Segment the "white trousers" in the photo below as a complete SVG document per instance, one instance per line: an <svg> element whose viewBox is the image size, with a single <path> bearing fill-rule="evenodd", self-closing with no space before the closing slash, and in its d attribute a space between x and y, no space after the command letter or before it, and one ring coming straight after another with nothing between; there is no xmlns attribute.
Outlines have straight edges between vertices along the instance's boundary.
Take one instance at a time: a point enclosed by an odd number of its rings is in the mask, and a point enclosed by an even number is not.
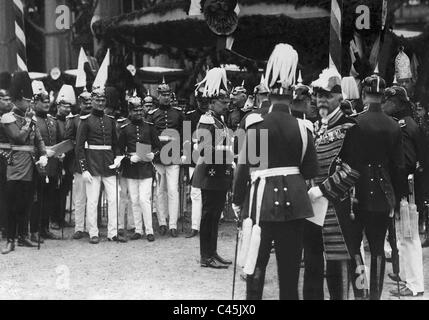
<svg viewBox="0 0 429 320"><path fill-rule="evenodd" d="M157 163L155 166L157 173L157 213L158 221L160 226L168 226L166 221L168 215L169 218L169 229L177 229L177 223L179 212L179 182L180 166L178 165L165 166Z"/></svg>
<svg viewBox="0 0 429 320"><path fill-rule="evenodd" d="M398 246L400 265L400 278L406 282L406 286L415 294L420 292L424 292L424 285L423 262L422 249L420 239L418 236L412 239L410 238L401 238L398 242Z"/></svg>
<svg viewBox="0 0 429 320"><path fill-rule="evenodd" d="M123 178L121 175L119 182L120 191L119 204L119 229L124 229L125 227L125 211L127 214L127 229L131 229L135 227L134 224L134 218L132 210L132 206L129 191L128 185L127 178Z"/></svg>
<svg viewBox="0 0 429 320"><path fill-rule="evenodd" d="M192 202L192 229L195 230L200 230L201 217L202 213L202 200L201 189L197 188L191 187L190 197ZM189 170L189 176L191 180L193 175L195 168L190 167Z"/></svg>
<svg viewBox="0 0 429 320"><path fill-rule="evenodd" d="M147 179L127 179L129 195L130 195L132 206L132 211L134 216L135 228L135 233L143 234L143 227L142 225L144 221L146 235L153 234L151 202L152 190L152 185L153 179L149 178Z"/></svg>
<svg viewBox="0 0 429 320"><path fill-rule="evenodd" d="M116 176L106 177L93 176L93 180L92 183L86 183L87 205L87 223L89 230L90 237L99 236L99 232L97 224L97 209L100 191L101 183L103 183L108 203L108 238L112 239L113 237L117 236L117 209L116 202L119 197L119 193L120 192L116 193Z"/></svg>
<svg viewBox="0 0 429 320"><path fill-rule="evenodd" d="M75 232L82 232L86 231L85 228L85 210L87 198L86 191L86 185L84 180L82 174L76 173L74 175L73 194L73 198L75 209Z"/></svg>

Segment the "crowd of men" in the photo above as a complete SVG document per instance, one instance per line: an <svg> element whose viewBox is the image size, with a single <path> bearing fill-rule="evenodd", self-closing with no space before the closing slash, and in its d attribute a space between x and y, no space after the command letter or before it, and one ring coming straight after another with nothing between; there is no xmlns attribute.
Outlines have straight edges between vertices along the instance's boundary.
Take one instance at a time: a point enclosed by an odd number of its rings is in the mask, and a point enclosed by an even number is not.
<svg viewBox="0 0 429 320"><path fill-rule="evenodd" d="M310 85L304 85L298 67L298 54L289 44L279 44L273 51L259 85L249 95L243 84L233 88L223 68L212 68L195 89L197 107L185 113L179 106L170 86L164 82L158 86L158 97L142 96L129 92L127 99L128 113L116 118L106 106L107 91L101 87L85 90L76 99L73 87L64 85L54 102L41 81L31 81L27 72L0 75L0 226L6 243L2 254L14 252L16 243L22 247L39 247L45 240L60 239L53 231L69 226L65 219L66 198L71 195L74 206L74 240L88 238L93 245L100 243L99 224L100 195L104 191L108 205L107 240L121 242L145 238L150 242L155 241L153 214L155 206L160 236L178 237L178 221L183 199L179 189L181 167L185 167L191 184L192 226L187 238L200 236L201 267L227 269L233 262L219 255L217 247L218 227L229 191L233 190L233 209L242 225L235 263L242 267L246 277L248 299L262 299L266 269L273 248L278 264L280 299L298 299L298 281L301 263L304 259L304 300L323 300L325 274L331 299L348 299L351 284L355 299L381 299L385 269L385 243L388 232L393 270L388 276L402 285L390 293L399 296L423 295L422 255L419 230L399 228L400 238L396 239L395 221L404 221L404 211L411 222L418 220L422 233L426 227L426 171L429 135L428 113L420 103L413 104L410 94L411 76L408 57L401 51L397 58L395 79L390 88L376 70L359 84L353 77L342 78L334 68L327 69ZM251 149L261 150L266 146L266 154L259 157L259 163L249 162ZM362 251L364 234L372 257L368 264ZM156 181L156 206L152 205L154 181ZM370 278L366 279L366 265L370 265ZM127 230L130 226L135 230L129 238ZM406 210L416 202L417 210ZM421 216L417 220L412 217L417 211ZM192 136L184 134L188 125Z"/></svg>

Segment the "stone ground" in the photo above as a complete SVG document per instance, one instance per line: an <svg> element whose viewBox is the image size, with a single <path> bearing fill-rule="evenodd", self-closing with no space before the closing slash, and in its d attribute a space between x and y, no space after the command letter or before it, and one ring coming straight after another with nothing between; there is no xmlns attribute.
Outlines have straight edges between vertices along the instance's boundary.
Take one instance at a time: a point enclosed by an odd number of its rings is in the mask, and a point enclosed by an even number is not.
<svg viewBox="0 0 429 320"><path fill-rule="evenodd" d="M0 299L22 299L26 300L41 299L98 299L145 299L208 300L231 299L233 272L232 267L227 270L204 269L199 266L199 238L185 239L185 233L189 226L185 223L185 231L176 239L167 236L163 237L156 235L156 241L152 243L142 240L122 244L108 242L105 237L106 230L102 229L102 242L96 246L88 244L88 239L71 240L73 229L65 229L65 240L57 241L47 241L40 250L17 247L15 252L6 256L0 256ZM228 258L234 258L236 227L231 223L224 223L220 226L219 239L219 253ZM278 298L278 291L275 256L272 254L267 273L264 295L264 299L274 300ZM245 282L241 280L237 271L236 299L245 299ZM383 300L399 300L388 293L395 285L386 275ZM426 272L426 292L424 296L415 299L429 299L429 272ZM424 260L427 271L429 264L429 249L424 249ZM387 264L386 272L391 272L391 265ZM302 271L301 273L300 288L302 285ZM0 245L5 246L3 240Z"/></svg>

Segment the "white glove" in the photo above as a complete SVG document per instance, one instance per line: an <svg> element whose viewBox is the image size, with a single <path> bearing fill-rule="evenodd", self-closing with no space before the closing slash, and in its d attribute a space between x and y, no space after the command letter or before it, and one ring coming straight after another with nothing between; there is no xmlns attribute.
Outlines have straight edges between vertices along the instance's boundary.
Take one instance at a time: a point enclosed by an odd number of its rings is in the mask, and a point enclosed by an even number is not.
<svg viewBox="0 0 429 320"><path fill-rule="evenodd" d="M232 169L235 170L236 170L237 165L236 164L234 160L232 163Z"/></svg>
<svg viewBox="0 0 429 320"><path fill-rule="evenodd" d="M93 179L91 173L90 175L89 171L84 171L82 174L82 176L85 182L90 183L92 183Z"/></svg>
<svg viewBox="0 0 429 320"><path fill-rule="evenodd" d="M308 192L308 194L310 198L311 201L313 202L319 198L323 196L323 194L320 189L319 187L312 187Z"/></svg>
<svg viewBox="0 0 429 320"><path fill-rule="evenodd" d="M135 163L134 164L142 161L142 159L137 155L132 155L130 158L131 163Z"/></svg>
<svg viewBox="0 0 429 320"><path fill-rule="evenodd" d="M241 207L237 205L233 204L232 203L232 208L234 212L236 219L239 219L241 210Z"/></svg>
<svg viewBox="0 0 429 320"><path fill-rule="evenodd" d="M55 152L53 150L49 149L46 150L47 156L49 158L50 158L54 156L55 154Z"/></svg>
<svg viewBox="0 0 429 320"><path fill-rule="evenodd" d="M123 159L123 157L119 156L117 156L114 160L114 164L111 166L110 167L111 169L115 169L120 167L121 163L121 162Z"/></svg>
<svg viewBox="0 0 429 320"><path fill-rule="evenodd" d="M48 158L46 156L42 156L40 157L38 162L36 162L36 165L38 165L42 168L46 167L48 163Z"/></svg>
<svg viewBox="0 0 429 320"><path fill-rule="evenodd" d="M146 156L146 157L150 162L154 160L155 156L155 154L151 152L152 153L148 153Z"/></svg>
<svg viewBox="0 0 429 320"><path fill-rule="evenodd" d="M182 156L181 157L181 163L184 164L185 164L185 163L187 159L188 158L184 155Z"/></svg>

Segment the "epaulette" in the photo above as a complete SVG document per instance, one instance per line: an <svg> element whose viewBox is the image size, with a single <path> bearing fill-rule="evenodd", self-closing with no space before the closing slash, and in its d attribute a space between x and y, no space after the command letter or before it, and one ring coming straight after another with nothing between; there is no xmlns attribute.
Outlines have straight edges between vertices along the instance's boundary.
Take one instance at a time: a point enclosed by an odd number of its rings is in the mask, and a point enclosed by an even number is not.
<svg viewBox="0 0 429 320"><path fill-rule="evenodd" d="M119 118L121 119L117 119L118 124L119 123L122 123L126 121L128 119L126 118Z"/></svg>
<svg viewBox="0 0 429 320"><path fill-rule="evenodd" d="M146 121L143 122L146 123L150 125L154 125L154 123Z"/></svg>
<svg viewBox="0 0 429 320"><path fill-rule="evenodd" d="M183 109L179 107L173 107L173 109L176 109L178 111L183 112Z"/></svg>
<svg viewBox="0 0 429 320"><path fill-rule="evenodd" d="M79 115L77 114L75 115L71 114L67 116L66 119L72 119L77 117Z"/></svg>
<svg viewBox="0 0 429 320"><path fill-rule="evenodd" d="M150 115L153 115L155 112L159 110L158 108L156 109L151 110L147 113Z"/></svg>
<svg viewBox="0 0 429 320"><path fill-rule="evenodd" d="M246 118L245 124L245 128L247 129L251 126L253 125L264 121L263 117L258 113L251 113L253 114L249 114Z"/></svg>
<svg viewBox="0 0 429 320"><path fill-rule="evenodd" d="M123 129L127 127L130 123L127 123L123 125L119 128Z"/></svg>
<svg viewBox="0 0 429 320"><path fill-rule="evenodd" d="M10 112L5 114L1 117L1 123L4 124L8 124L16 122L16 118L13 113L14 112Z"/></svg>
<svg viewBox="0 0 429 320"><path fill-rule="evenodd" d="M58 119L50 114L48 114L47 117L53 119L53 120L57 120Z"/></svg>
<svg viewBox="0 0 429 320"><path fill-rule="evenodd" d="M215 121L213 117L210 113L205 113L207 114L202 115L199 122L202 124L215 124Z"/></svg>
<svg viewBox="0 0 429 320"><path fill-rule="evenodd" d="M303 122L303 123L306 128L312 133L314 133L314 126L312 122L306 119L305 119L301 121Z"/></svg>
<svg viewBox="0 0 429 320"><path fill-rule="evenodd" d="M89 118L91 115L92 114L87 114L89 115L80 116L81 121L82 120L85 120Z"/></svg>
<svg viewBox="0 0 429 320"><path fill-rule="evenodd" d="M193 111L189 111L185 114L188 115L192 114L196 112L196 110L191 110Z"/></svg>
<svg viewBox="0 0 429 320"><path fill-rule="evenodd" d="M398 121L398 123L401 128L405 128L407 125L405 119L402 119Z"/></svg>
<svg viewBox="0 0 429 320"><path fill-rule="evenodd" d="M110 115L105 114L107 115L106 116L114 120L115 120L115 117Z"/></svg>

